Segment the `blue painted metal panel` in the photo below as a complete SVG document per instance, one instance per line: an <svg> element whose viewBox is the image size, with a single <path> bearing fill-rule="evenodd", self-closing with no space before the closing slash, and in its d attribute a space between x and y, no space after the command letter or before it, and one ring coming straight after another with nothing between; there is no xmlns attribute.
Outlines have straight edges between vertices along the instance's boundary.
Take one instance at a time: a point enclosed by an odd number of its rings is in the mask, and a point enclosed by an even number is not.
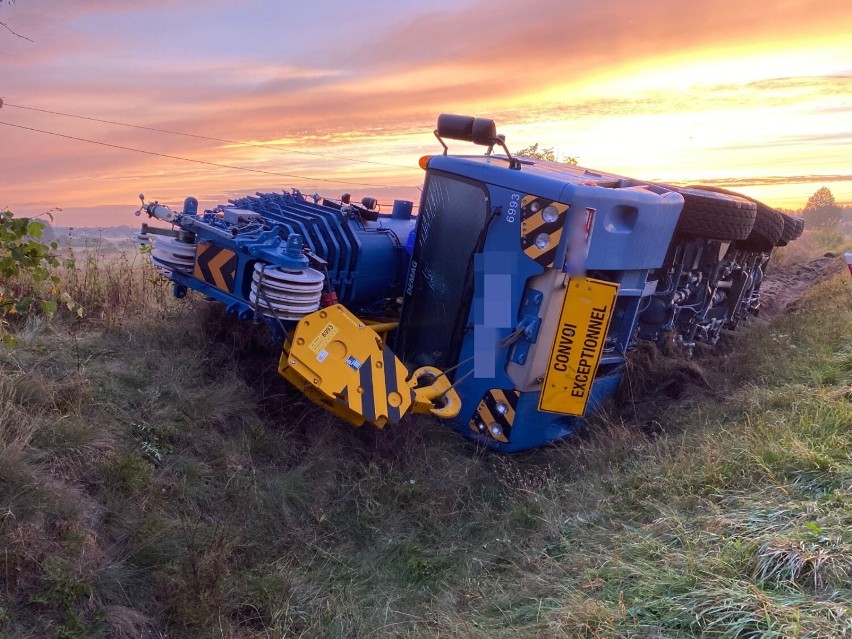
<svg viewBox="0 0 852 639"><path fill-rule="evenodd" d="M569 435L582 422L581 418L538 411L539 389L518 391L506 372L506 364L540 339L548 354L555 336L538 334L537 327L546 310L536 307L534 291L526 285L547 268L561 269L568 251L570 212L593 210L589 232L586 269L590 276L618 283L620 287L600 372L593 384L587 410L592 411L616 392L620 379L619 368L633 336L636 317L645 292L648 270L661 266L684 202L679 193L625 178L552 163L524 162L519 170L511 169L506 161L497 157L473 157L433 156L429 162L429 171L481 181L487 189L491 216L486 224L484 246L471 260L475 275L472 291L457 291L458 296L473 296L458 358L445 366L459 365L452 375L463 404L459 416L447 422L461 434L506 453L536 447ZM521 203L533 200L561 205L563 226L550 237L559 237L557 248L544 264L522 250ZM518 398L509 435L496 437L471 425L479 407L497 389ZM496 310L504 300L511 307L512 321L505 325L488 320L487 312ZM514 335L515 344L527 338L524 329L530 328L529 342L518 349L504 345L520 327L525 336ZM501 293L495 297L488 289L488 282L501 281ZM407 291L400 334L407 332L405 306L411 303ZM476 366L486 353L496 361ZM425 190L421 212L429 195Z"/></svg>

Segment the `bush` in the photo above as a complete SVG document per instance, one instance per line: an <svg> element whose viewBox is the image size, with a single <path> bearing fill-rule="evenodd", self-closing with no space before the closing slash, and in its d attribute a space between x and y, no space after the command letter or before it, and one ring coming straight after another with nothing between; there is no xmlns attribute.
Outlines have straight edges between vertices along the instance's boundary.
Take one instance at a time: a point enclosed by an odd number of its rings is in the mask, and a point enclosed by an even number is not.
<svg viewBox="0 0 852 639"><path fill-rule="evenodd" d="M24 315L36 309L51 317L56 311L60 302L65 303L70 310L77 310L82 316L82 309L75 304L67 294L62 294L59 289L60 278L51 271L60 265L53 252L59 247L55 241L48 244L41 241L47 223L29 218L15 218L11 211L0 211L0 336L5 344L10 345L14 340L6 329L7 319L10 315Z"/></svg>

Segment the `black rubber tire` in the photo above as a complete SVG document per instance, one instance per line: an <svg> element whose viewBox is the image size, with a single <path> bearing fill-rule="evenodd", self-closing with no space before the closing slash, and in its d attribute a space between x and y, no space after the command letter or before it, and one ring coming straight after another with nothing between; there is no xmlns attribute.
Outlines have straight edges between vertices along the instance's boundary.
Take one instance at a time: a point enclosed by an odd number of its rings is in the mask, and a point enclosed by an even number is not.
<svg viewBox="0 0 852 639"><path fill-rule="evenodd" d="M781 236L775 246L781 247L785 246L794 239L794 235L797 227L796 221L793 217L783 213L784 226L783 231Z"/></svg>
<svg viewBox="0 0 852 639"><path fill-rule="evenodd" d="M781 247L786 246L789 242L794 240L800 236L804 227L804 220L799 217L792 216L782 213L784 221L784 229L781 237L775 246Z"/></svg>
<svg viewBox="0 0 852 639"><path fill-rule="evenodd" d="M684 196L684 205L675 233L682 235L689 235L727 241L744 240L748 238L754 225L756 216L756 205L740 197L703 189L684 187L669 187Z"/></svg>
<svg viewBox="0 0 852 639"><path fill-rule="evenodd" d="M754 226L748 238L737 243L736 247L743 250L762 252L770 252L780 239L784 229L784 220L781 213L762 203L756 203L756 217Z"/></svg>
<svg viewBox="0 0 852 639"><path fill-rule="evenodd" d="M748 237L744 240L737 242L736 248L747 251L770 252L781 238L785 227L784 217L780 212L757 200L748 196L718 187L698 185L689 188L724 194L746 200L756 205L755 223Z"/></svg>
<svg viewBox="0 0 852 639"><path fill-rule="evenodd" d="M800 217L793 217L796 222L796 230L793 239L797 239L803 233L805 226L805 220Z"/></svg>

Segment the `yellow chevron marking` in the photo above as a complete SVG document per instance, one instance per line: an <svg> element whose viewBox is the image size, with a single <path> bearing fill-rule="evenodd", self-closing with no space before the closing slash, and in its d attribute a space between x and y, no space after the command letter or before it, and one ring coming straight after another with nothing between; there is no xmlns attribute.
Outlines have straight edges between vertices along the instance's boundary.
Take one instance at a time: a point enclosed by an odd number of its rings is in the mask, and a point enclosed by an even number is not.
<svg viewBox="0 0 852 639"><path fill-rule="evenodd" d="M522 236L526 236L532 233L540 227L545 224L545 222L542 217L542 213L541 210L528 218L522 220L521 225L521 232Z"/></svg>
<svg viewBox="0 0 852 639"><path fill-rule="evenodd" d="M539 211L521 221L521 233L522 237L526 236L534 232L541 226L547 223L542 216L543 211L547 206L551 206L558 210L559 215L563 215L570 207L566 204L556 202L552 202L543 206ZM527 207L531 202L538 199L532 196L528 196L523 199L521 204L523 208Z"/></svg>
<svg viewBox="0 0 852 639"><path fill-rule="evenodd" d="M410 388L406 380L409 373L406 367L398 359L394 359L397 392L388 394L388 403L395 408L399 408L405 400L405 397L411 394Z"/></svg>
<svg viewBox="0 0 852 639"><path fill-rule="evenodd" d="M193 273L194 277L202 281L205 281L205 277L199 265L199 259L208 249L212 247L212 243L208 242L203 242L199 241L196 246L196 260Z"/></svg>
<svg viewBox="0 0 852 639"><path fill-rule="evenodd" d="M487 435L492 438L503 443L507 443L508 439L506 438L505 433L500 435L495 436L490 430L490 426L494 423L500 424L502 426L501 420L495 418L488 407L485 399L482 399L477 408L477 412L486 427ZM471 428L479 432L475 425L471 423Z"/></svg>
<svg viewBox="0 0 852 639"><path fill-rule="evenodd" d="M534 244L525 249L524 253L531 258L535 260L540 256L558 246L561 239L563 228L561 227L549 235L550 241L548 245L544 249L540 249Z"/></svg>
<svg viewBox="0 0 852 639"><path fill-rule="evenodd" d="M362 402L363 388L360 393L357 389L362 388L356 384L353 384L348 387L347 402L349 409L356 413L361 414L362 408Z"/></svg>
<svg viewBox="0 0 852 639"><path fill-rule="evenodd" d="M212 258L209 263L209 268L214 279L216 287L226 292L230 292L227 284L221 271L221 268L235 255L232 251L225 249L221 249L219 253Z"/></svg>
<svg viewBox="0 0 852 639"><path fill-rule="evenodd" d="M362 426L365 421L363 416L351 410L341 402L324 394L294 371L288 364L285 351L279 366L279 374L305 395L310 401L356 427Z"/></svg>
<svg viewBox="0 0 852 639"><path fill-rule="evenodd" d="M500 389L494 389L492 394L496 402L502 401L507 407L507 412L502 416L506 423L511 426L513 424L515 416L515 411L512 407L511 403L508 399L504 391Z"/></svg>
<svg viewBox="0 0 852 639"><path fill-rule="evenodd" d="M387 418L383 416L388 414L387 394L383 367L384 365L381 352L371 359L371 369L369 373L372 379L372 388L374 412L377 417L376 424L380 429L386 424Z"/></svg>
<svg viewBox="0 0 852 639"><path fill-rule="evenodd" d="M486 400L483 398L479 403L476 410L477 414L482 422L486 425L486 429L494 420L493 416L487 408ZM476 425L476 420L472 419L470 423L470 428L476 432L480 432L479 431Z"/></svg>
<svg viewBox="0 0 852 639"><path fill-rule="evenodd" d="M553 222L546 222L543 217L544 210L549 206L554 207L558 212L560 216L564 216L565 212L570 208L567 204L555 202L546 203L542 202L543 206L540 210L523 220L522 218L520 228L522 241L529 242L534 234L543 227ZM537 260L546 253L553 250L560 243L563 226L549 234L550 241L547 247L540 249L533 243L529 246L523 249L525 254L533 260ZM522 208L526 208L534 201L538 199L534 196L525 196L521 202Z"/></svg>

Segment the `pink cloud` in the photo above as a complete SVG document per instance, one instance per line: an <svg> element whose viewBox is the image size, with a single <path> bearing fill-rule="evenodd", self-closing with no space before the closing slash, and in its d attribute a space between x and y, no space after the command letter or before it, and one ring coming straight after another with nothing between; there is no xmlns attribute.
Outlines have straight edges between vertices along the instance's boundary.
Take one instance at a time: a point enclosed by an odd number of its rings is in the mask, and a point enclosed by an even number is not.
<svg viewBox="0 0 852 639"><path fill-rule="evenodd" d="M809 2L794 0L771 8L732 0L698 0L687 5L678 0L652 0L639 11L625 0L579 5L558 0L478 0L421 10L417 18L388 17L363 5L363 23L374 22L374 29L344 28L331 13L326 24L258 24L257 36L208 20L211 13L232 6L228 2L96 0L73 2L22 0L0 14L36 40L35 44L0 35L6 101L215 137L245 140L291 139L301 148L337 155L399 153L414 167L417 155L431 148L430 132L439 111L471 111L520 126L546 119L589 123L635 115L688 111L698 105L731 109L747 95L760 97L762 106L781 106L794 99L783 93L792 87L815 96L848 95L848 79L773 78L751 86L732 84L697 94L681 89L666 96L604 96L557 103L543 101L537 94L557 84L660 55L674 57L702 48L776 42L806 34L849 32L852 20L846 1L826 0L816 13ZM12 193L16 201L28 201L26 194L37 189L64 202L69 197L96 199L138 190L135 184L169 183L168 190L198 188L214 192L249 181L229 171L198 167L0 127L0 146L17 151L14 162L0 158L0 195ZM340 161L233 148L216 143L1 109L0 120L173 155L272 168L322 177L348 168L355 175L376 176L377 168ZM198 32L190 42L175 36L185 24L210 37L204 47ZM282 43L309 30L308 46L287 49ZM245 2L245 12L264 23L263 3ZM387 170L392 181L419 180L419 173ZM162 27L142 31L139 25L159 17ZM802 145L814 140L812 132L804 132ZM824 99L824 109L843 107Z"/></svg>

